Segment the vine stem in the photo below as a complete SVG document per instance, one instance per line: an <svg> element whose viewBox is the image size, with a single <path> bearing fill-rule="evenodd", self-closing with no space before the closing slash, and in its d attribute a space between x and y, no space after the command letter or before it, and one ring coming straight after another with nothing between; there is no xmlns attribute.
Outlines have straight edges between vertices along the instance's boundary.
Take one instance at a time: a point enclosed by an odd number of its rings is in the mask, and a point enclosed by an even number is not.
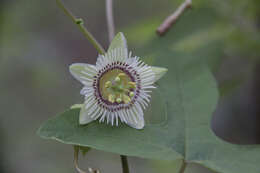
<svg viewBox="0 0 260 173"><path fill-rule="evenodd" d="M74 23L78 26L80 30L88 40L96 49L100 54L104 54L105 52L104 48L102 47L94 37L87 29L84 25L84 23L82 19L80 18L76 18L64 5L61 0L56 0L56 2L58 5L64 12L69 18L71 18Z"/></svg>
<svg viewBox="0 0 260 173"><path fill-rule="evenodd" d="M129 166L128 165L127 156L120 155L122 166L123 173L129 173Z"/></svg>
<svg viewBox="0 0 260 173"><path fill-rule="evenodd" d="M178 19L183 13L186 9L191 8L192 2L192 0L185 0L178 8L178 9L165 19L162 24L158 27L156 31L159 36L161 36L165 34L170 28Z"/></svg>
<svg viewBox="0 0 260 173"><path fill-rule="evenodd" d="M111 42L113 39L115 35L115 28L113 16L113 0L106 0L106 13L108 29L109 42ZM121 160L122 168L123 173L129 173L129 168L127 158L127 156L121 155L120 156Z"/></svg>
<svg viewBox="0 0 260 173"><path fill-rule="evenodd" d="M78 163L78 159L79 147L78 146L74 146L74 166L79 173L88 173L80 169Z"/></svg>
<svg viewBox="0 0 260 173"><path fill-rule="evenodd" d="M187 163L184 159L181 167L179 173L184 173L187 165Z"/></svg>
<svg viewBox="0 0 260 173"><path fill-rule="evenodd" d="M111 42L114 37L115 33L115 28L113 14L113 0L106 0L106 12L107 22L108 28L109 42Z"/></svg>

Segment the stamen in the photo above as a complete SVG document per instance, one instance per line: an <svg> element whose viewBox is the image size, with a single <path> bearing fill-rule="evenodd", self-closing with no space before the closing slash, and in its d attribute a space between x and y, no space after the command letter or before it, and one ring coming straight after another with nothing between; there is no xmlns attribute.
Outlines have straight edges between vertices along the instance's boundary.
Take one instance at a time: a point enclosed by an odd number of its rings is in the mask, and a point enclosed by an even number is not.
<svg viewBox="0 0 260 173"><path fill-rule="evenodd" d="M133 97L135 96L135 91L134 91L137 87L137 86L136 82L132 81L131 77L126 73L122 72L124 71L118 73L116 70L114 71L112 70L108 72L107 73L105 77L103 76L104 79L106 79L106 81L104 81L105 85L103 89L104 98L109 102L113 104L113 103L122 104L127 104L131 102ZM112 77L109 77L110 73L112 76L114 72L115 74L116 72L117 74Z"/></svg>
<svg viewBox="0 0 260 173"><path fill-rule="evenodd" d="M131 101L130 97L124 94L123 96L123 100L125 104L127 104Z"/></svg>
<svg viewBox="0 0 260 173"><path fill-rule="evenodd" d="M107 88L110 88L112 86L112 82L111 81L107 81L105 84L106 89Z"/></svg>
<svg viewBox="0 0 260 173"><path fill-rule="evenodd" d="M133 97L134 96L134 92L130 92L129 95L131 97Z"/></svg>
<svg viewBox="0 0 260 173"><path fill-rule="evenodd" d="M121 77L126 77L126 74L124 73L120 73L119 72L118 77L123 78Z"/></svg>
<svg viewBox="0 0 260 173"><path fill-rule="evenodd" d="M115 101L115 95L109 94L108 99L109 102L114 103Z"/></svg>
<svg viewBox="0 0 260 173"><path fill-rule="evenodd" d="M115 79L115 82L119 83L121 80L119 76L118 75Z"/></svg>
<svg viewBox="0 0 260 173"><path fill-rule="evenodd" d="M131 81L132 82L128 82L129 87L133 89L137 88L136 87L136 83Z"/></svg>
<svg viewBox="0 0 260 173"><path fill-rule="evenodd" d="M116 102L119 103L123 102L122 101L122 100L119 96L117 99L116 97Z"/></svg>

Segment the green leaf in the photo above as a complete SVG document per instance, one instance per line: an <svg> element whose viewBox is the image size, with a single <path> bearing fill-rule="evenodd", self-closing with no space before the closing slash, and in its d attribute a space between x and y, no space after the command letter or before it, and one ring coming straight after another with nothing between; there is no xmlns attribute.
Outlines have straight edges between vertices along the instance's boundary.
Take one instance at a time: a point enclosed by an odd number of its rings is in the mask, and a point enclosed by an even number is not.
<svg viewBox="0 0 260 173"><path fill-rule="evenodd" d="M137 130L127 126L128 125L121 124L117 127L105 124L106 123L101 124L96 121L83 126L78 123L80 109L71 109L49 120L41 126L37 133L44 138L57 140L66 144L84 146L100 150L112 152L125 155L136 156L146 158L155 158L160 159L173 160L182 158L180 154L174 151L171 147L171 139L167 137L169 132L165 126L167 122L167 108L159 91L154 91L152 97L151 106L145 112L148 124L146 125L144 130ZM158 119L161 116L163 117ZM158 113L162 114L158 115Z"/></svg>
<svg viewBox="0 0 260 173"><path fill-rule="evenodd" d="M222 82L221 83L219 86L220 96L223 97L228 95L232 93L235 89L239 88L244 81L245 80L241 79L241 75L240 77L233 77L232 79L226 80Z"/></svg>
<svg viewBox="0 0 260 173"><path fill-rule="evenodd" d="M154 160L150 161L150 163L149 167L151 167L154 171L152 172L163 173L179 173L183 163L183 160L167 161L155 160Z"/></svg>
<svg viewBox="0 0 260 173"><path fill-rule="evenodd" d="M225 48L224 39L230 33L230 29L224 25L220 26L222 30L216 30L218 19L212 10L200 9L200 12L194 10L189 12L190 14L183 17L164 38L152 38L143 46L138 55L145 55L153 53L153 58L157 60L154 64L165 67L169 70L160 83L161 89L166 94L163 96L169 100L168 119L174 127L170 130L173 137L172 148L182 154L183 158L192 163L197 163L217 172L224 173L242 173L246 172L255 173L259 173L260 169L258 162L260 159L260 145L237 145L226 142L217 137L211 130L211 118L217 103L218 93L215 80L208 70L217 71L222 59ZM240 80L226 82L224 92L221 86L221 94L228 93L239 85ZM145 28L153 28L154 20L150 25L147 22ZM136 41L130 38L130 45L134 45ZM135 38L134 34L130 31L126 34ZM209 68L205 68L202 64L207 64ZM148 33L139 33L140 35Z"/></svg>

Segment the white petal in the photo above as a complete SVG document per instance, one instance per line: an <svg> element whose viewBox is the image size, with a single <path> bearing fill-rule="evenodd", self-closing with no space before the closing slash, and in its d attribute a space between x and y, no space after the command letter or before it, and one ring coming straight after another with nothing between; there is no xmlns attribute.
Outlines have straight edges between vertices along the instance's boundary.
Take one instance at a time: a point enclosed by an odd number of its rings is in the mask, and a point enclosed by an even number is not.
<svg viewBox="0 0 260 173"><path fill-rule="evenodd" d="M133 106L133 107L129 109L129 113L130 113L132 114L128 115L132 117L127 119L127 124L132 127L136 129L143 129L145 123L144 121L143 112L141 108L140 109L136 107L136 105ZM136 120L135 122L134 118L135 116Z"/></svg>
<svg viewBox="0 0 260 173"><path fill-rule="evenodd" d="M154 82L155 82L165 75L165 74L168 70L169 69L158 67L152 66L151 68L155 75L155 77Z"/></svg>
<svg viewBox="0 0 260 173"><path fill-rule="evenodd" d="M96 66L97 69L100 70L104 67L109 63L108 58L103 55L99 55L97 59Z"/></svg>
<svg viewBox="0 0 260 173"><path fill-rule="evenodd" d="M74 77L78 80L85 85L90 85L93 81L93 77L97 74L97 70L95 66L93 65L81 63L75 63L71 65L70 64L69 70L70 68L70 72L73 76Z"/></svg>
<svg viewBox="0 0 260 173"><path fill-rule="evenodd" d="M95 120L93 119L92 119L88 113L89 110L88 109L86 106L86 103L84 103L81 109L79 117L79 124L83 125L86 124L90 123L91 122Z"/></svg>
<svg viewBox="0 0 260 173"><path fill-rule="evenodd" d="M115 49L122 50L123 57L128 57L127 43L126 39L123 34L124 33L119 32L113 39L109 47L107 52L109 52Z"/></svg>
<svg viewBox="0 0 260 173"><path fill-rule="evenodd" d="M104 55L105 59L109 62L108 63L112 64L111 63L119 61L120 62L124 62L128 59L128 55L127 50L126 48L122 48L118 47L120 48L116 48L112 50L110 50Z"/></svg>

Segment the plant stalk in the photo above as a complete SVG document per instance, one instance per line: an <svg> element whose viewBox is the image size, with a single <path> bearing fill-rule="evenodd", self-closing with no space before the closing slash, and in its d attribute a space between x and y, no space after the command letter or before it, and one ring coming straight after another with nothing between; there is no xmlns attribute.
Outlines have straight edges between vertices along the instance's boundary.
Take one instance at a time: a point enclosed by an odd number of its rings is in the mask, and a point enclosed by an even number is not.
<svg viewBox="0 0 260 173"><path fill-rule="evenodd" d="M127 156L121 155L120 155L122 166L123 173L129 173L129 168L127 158Z"/></svg>
<svg viewBox="0 0 260 173"><path fill-rule="evenodd" d="M86 173L86 172L80 169L78 163L78 159L79 147L78 146L74 146L74 166L78 173Z"/></svg>
<svg viewBox="0 0 260 173"><path fill-rule="evenodd" d="M56 0L56 1L58 5L64 12L69 18L71 18L74 23L78 26L80 30L92 45L95 47L99 54L104 54L105 52L104 48L102 47L94 37L86 28L84 25L83 20L80 18L76 18L64 5L61 0Z"/></svg>
<svg viewBox="0 0 260 173"><path fill-rule="evenodd" d="M115 28L113 14L113 0L106 0L106 12L107 22L108 28L109 42L111 42L114 37L115 33Z"/></svg>
<svg viewBox="0 0 260 173"><path fill-rule="evenodd" d="M184 173L187 165L187 163L184 159L180 170L179 173Z"/></svg>

